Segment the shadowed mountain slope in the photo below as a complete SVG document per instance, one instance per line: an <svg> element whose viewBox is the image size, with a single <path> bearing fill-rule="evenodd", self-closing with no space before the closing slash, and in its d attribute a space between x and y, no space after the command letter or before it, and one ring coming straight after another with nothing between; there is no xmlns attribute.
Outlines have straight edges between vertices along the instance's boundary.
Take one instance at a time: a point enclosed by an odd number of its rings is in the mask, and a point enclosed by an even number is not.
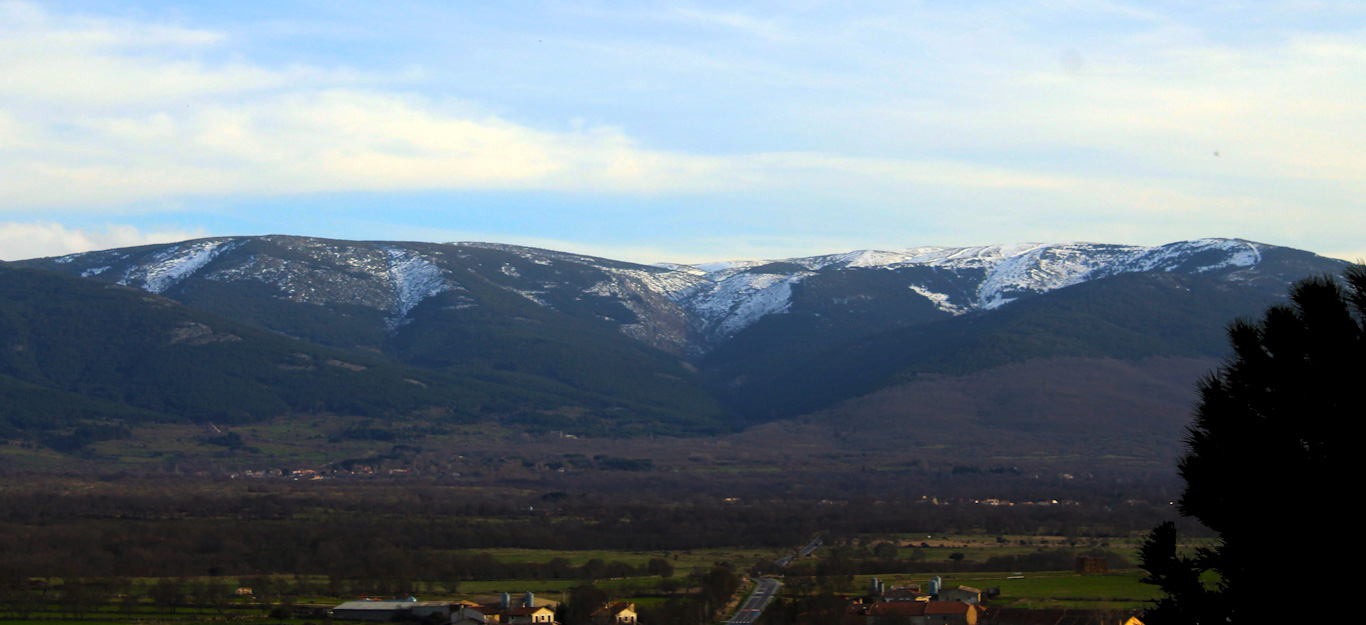
<svg viewBox="0 0 1366 625"><path fill-rule="evenodd" d="M617 420L656 430L690 432L720 426L697 416L700 411L676 412L641 406L624 399L588 393L554 381L516 372L471 375L405 365L381 354L323 346L226 319L144 291L0 263L0 394L7 400L0 427L6 432L68 428L97 422L165 420L231 424L251 422L279 415L318 411L394 418L421 411L426 417L459 422L498 417L533 422L542 414L573 414L591 428L594 421Z"/></svg>
<svg viewBox="0 0 1366 625"><path fill-rule="evenodd" d="M45 360L89 345L116 355L90 355L76 367L93 373L69 378L14 356L1 392L78 393L72 411L204 419L214 404L176 398L210 389L210 378L253 382L237 402L254 407L215 418L242 420L269 413L321 409L379 415L410 412L422 404L459 418L493 419L516 428L596 434L714 433L825 409L888 389L949 377L977 380L982 371L1026 372L1012 365L1072 358L1134 362L1151 358L1212 359L1224 353L1223 327L1234 316L1254 314L1281 297L1291 280L1340 269L1345 263L1298 250L1233 239L1205 239L1152 247L1078 243L866 251L792 259L652 266L525 247L487 243L358 242L284 236L214 238L24 261L21 265L76 275L40 293L43 280L32 277L25 325L45 316L77 319L76 307L98 312L88 335L72 341L54 329L28 347ZM205 371L225 369L191 388L172 382L188 362L175 351L121 343L104 335L139 336L150 322L164 335L187 323L207 326L205 353L254 345L252 366L212 358L195 365ZM359 365L419 390L387 400L377 385L371 396L340 381L341 373L311 363L318 380L262 378L259 370L297 371L270 350ZM980 414L1005 414L1015 409L1010 398L979 388ZM1097 397L1122 398L1124 379L1088 376ZM13 308L19 289L7 289L4 300ZM1058 411L1084 412L1060 399ZM226 332L242 340L210 340Z"/></svg>

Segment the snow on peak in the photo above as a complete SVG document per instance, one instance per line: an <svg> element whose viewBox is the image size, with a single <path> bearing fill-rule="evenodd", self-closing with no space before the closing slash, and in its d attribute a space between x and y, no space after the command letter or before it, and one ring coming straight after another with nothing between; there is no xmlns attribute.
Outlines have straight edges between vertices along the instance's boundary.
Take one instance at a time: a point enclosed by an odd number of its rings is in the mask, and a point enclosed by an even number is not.
<svg viewBox="0 0 1366 625"><path fill-rule="evenodd" d="M748 261L722 261L690 265L694 268L708 274L712 274L738 270L742 270L761 265L767 264L772 261L762 260L752 260Z"/></svg>
<svg viewBox="0 0 1366 625"><path fill-rule="evenodd" d="M1261 262L1261 253L1256 244L1250 242L1238 240L1218 240L1211 242L1210 247L1230 252L1229 258L1221 262L1203 267L1198 271L1205 272L1234 266L1243 267L1251 267Z"/></svg>
<svg viewBox="0 0 1366 625"><path fill-rule="evenodd" d="M1105 255L1096 255L1086 248L1068 244L1058 245L1029 244L1017 246L1001 246L986 257L997 261L988 269L987 276L978 289L978 305L985 309L993 309L1017 299L1009 294L1025 291L1041 292L1054 290L1082 282L1093 272L1115 260Z"/></svg>
<svg viewBox="0 0 1366 625"><path fill-rule="evenodd" d="M763 273L739 273L714 283L690 300L690 307L701 316L714 333L720 336L728 336L754 323L766 315L784 313L789 309L791 304L792 286L812 274L803 272L790 275Z"/></svg>
<svg viewBox="0 0 1366 625"><path fill-rule="evenodd" d="M1235 239L1208 238L1164 245L1144 249L1127 262L1124 271L1173 271L1183 267L1186 261L1208 254L1210 258L1220 259L1212 264L1198 264L1190 269L1197 273L1203 273L1231 267L1246 267L1255 265L1261 261L1261 253L1256 243Z"/></svg>
<svg viewBox="0 0 1366 625"><path fill-rule="evenodd" d="M1177 271L1200 273L1256 265L1262 258L1257 244L1232 239L1203 239L1153 247L1087 243L1023 243L962 247L914 247L898 251L862 250L830 255L777 260L731 261L685 265L660 264L673 275L699 277L713 282L686 296L683 303L700 315L709 328L723 336L735 333L766 315L789 311L792 285L817 272L859 269L898 269L908 267L928 267L976 281L974 302L966 306L950 304L950 297L921 283L908 286L946 312L961 314L973 310L998 308L1027 294L1037 294L1120 273L1151 271ZM755 272L754 268L781 264L796 265L786 270Z"/></svg>
<svg viewBox="0 0 1366 625"><path fill-rule="evenodd" d="M395 302L391 310L391 314L385 321L386 327L391 331L408 322L407 314L423 300L450 289L450 285L437 265L428 259L414 251L395 247L386 247L385 251L388 257L388 275L393 285Z"/></svg>
<svg viewBox="0 0 1366 625"><path fill-rule="evenodd" d="M226 240L205 240L175 245L153 254L148 262L141 263L131 268L118 283L126 286L133 280L139 279L143 281L142 288L149 292L160 294L192 275L213 260L218 255L235 245Z"/></svg>

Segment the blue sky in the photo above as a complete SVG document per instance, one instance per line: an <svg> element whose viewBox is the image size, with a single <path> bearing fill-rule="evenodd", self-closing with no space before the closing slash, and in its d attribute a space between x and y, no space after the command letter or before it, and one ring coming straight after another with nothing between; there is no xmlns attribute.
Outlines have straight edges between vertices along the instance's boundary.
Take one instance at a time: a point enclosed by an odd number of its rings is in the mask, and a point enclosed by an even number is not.
<svg viewBox="0 0 1366 625"><path fill-rule="evenodd" d="M1059 0L1039 2L734 3L448 2L0 2L0 260L213 235L284 233L356 239L485 240L527 244L646 262L794 256L856 249L1040 241L1090 241L1151 244L1211 236L1241 237L1356 260L1366 253L1366 5L1353 2L1123 2Z"/></svg>

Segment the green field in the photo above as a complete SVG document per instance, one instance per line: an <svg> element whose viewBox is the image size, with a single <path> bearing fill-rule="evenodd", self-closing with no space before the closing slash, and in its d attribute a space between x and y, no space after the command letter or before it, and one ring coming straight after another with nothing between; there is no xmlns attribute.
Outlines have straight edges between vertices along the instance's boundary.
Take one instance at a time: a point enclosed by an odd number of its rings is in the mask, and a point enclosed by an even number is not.
<svg viewBox="0 0 1366 625"><path fill-rule="evenodd" d="M939 574L946 587L967 586L979 589L999 588L1001 594L990 602L992 606L1034 608L1137 609L1157 597L1157 588L1138 582L1142 571L1130 569L1099 575L1082 575L1070 572L1040 572L1022 573L1022 579L1009 579L1017 575L1010 573ZM878 578L888 585L917 584L925 588L931 575L893 575ZM866 587L871 576L861 576L856 580L859 588Z"/></svg>
<svg viewBox="0 0 1366 625"><path fill-rule="evenodd" d="M79 610L63 603L60 578L43 580L54 590L30 593L27 608L0 599L0 618L13 623L46 623L77 622L75 615L84 612L81 623L181 623L223 620L264 623L281 621L266 616L282 604L295 610L295 622L315 621L322 615L315 611L363 596L386 597L384 591L365 591L352 580L331 582L326 576L274 576L270 579L227 577L177 578L186 594L177 608L153 598L159 578L128 578L104 581L112 586ZM674 577L630 577L599 580L595 585L615 600L627 600L644 609L696 590L688 575L705 572L720 564L741 572L791 554L796 549L725 548L665 551L476 549L441 552L462 557L485 555L505 563L545 563L559 559L577 567L594 560L643 568L653 559L662 558L673 567ZM1082 575L1070 571L937 573L947 587L999 588L999 594L989 604L1003 607L1138 610L1157 597L1157 588L1140 583L1141 570L1123 567L1106 574ZM952 568L949 555L963 553L962 566L977 566L994 556L1022 556L1038 552L1103 550L1132 559L1138 538L1081 539L1058 536L1001 536L973 533L864 536L821 547L813 557L797 561L809 575L816 570L812 565L834 554L877 562L869 554L883 541L897 544L897 560ZM479 600L505 592L517 595L529 591L544 599L560 603L582 579L527 579L408 581L404 587L420 600ZM195 589L212 584L230 589L254 584L267 588L275 586L274 596L263 598L229 596L215 604L196 599ZM887 585L915 584L925 588L934 573L876 575ZM841 582L851 596L862 594L872 575L859 575ZM797 588L816 589L793 576L783 592L790 598ZM1206 541L1191 541L1188 549Z"/></svg>

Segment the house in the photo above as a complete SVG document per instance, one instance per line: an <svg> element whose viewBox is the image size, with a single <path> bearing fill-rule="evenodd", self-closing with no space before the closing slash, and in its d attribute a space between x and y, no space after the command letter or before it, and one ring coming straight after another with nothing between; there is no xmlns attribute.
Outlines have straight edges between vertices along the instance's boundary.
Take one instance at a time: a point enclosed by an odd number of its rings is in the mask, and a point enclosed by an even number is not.
<svg viewBox="0 0 1366 625"><path fill-rule="evenodd" d="M498 602L473 605L466 603L457 605L450 616L450 625L557 625L552 602L541 601L539 606L533 594L527 591L521 600L514 602L509 594L504 593Z"/></svg>
<svg viewBox="0 0 1366 625"><path fill-rule="evenodd" d="M921 593L919 585L908 585L904 586L896 586L885 590L881 597L882 601L927 601L930 599L929 595Z"/></svg>
<svg viewBox="0 0 1366 625"><path fill-rule="evenodd" d="M1103 557L1078 556L1075 561L1075 572L1081 574L1105 574L1109 572L1107 559Z"/></svg>
<svg viewBox="0 0 1366 625"><path fill-rule="evenodd" d="M922 618L924 614L924 602L883 602L869 605L864 612L864 625L884 625L890 623L897 625L916 624L918 618Z"/></svg>
<svg viewBox="0 0 1366 625"><path fill-rule="evenodd" d="M452 625L492 625L500 622L500 616L495 612L490 610L491 614L486 614L484 606L460 606L452 613L450 623Z"/></svg>
<svg viewBox="0 0 1366 625"><path fill-rule="evenodd" d="M933 625L945 623L966 623L970 625L976 625L983 609L976 605L958 601L935 601L933 602L925 602L925 621L920 621L926 625Z"/></svg>
<svg viewBox="0 0 1366 625"><path fill-rule="evenodd" d="M427 618L434 614L439 615L444 620L448 620L461 604L457 602L449 601L418 601L410 604L409 614L414 619L419 620Z"/></svg>
<svg viewBox="0 0 1366 625"><path fill-rule="evenodd" d="M846 621L851 625L938 625L946 623L976 625L982 612L981 607L963 602L923 601L898 601L867 604L853 604L846 613Z"/></svg>
<svg viewBox="0 0 1366 625"><path fill-rule="evenodd" d="M960 585L954 588L941 589L938 596L939 602L954 602L959 601L971 604L979 604L981 600L982 591L975 588Z"/></svg>
<svg viewBox="0 0 1366 625"><path fill-rule="evenodd" d="M637 616L634 603L627 603L619 602L606 605L593 613L591 617L595 625L637 625Z"/></svg>
<svg viewBox="0 0 1366 625"><path fill-rule="evenodd" d="M346 602L331 609L333 618L341 620L387 621L399 620L409 616L411 607L417 601L381 601L362 600Z"/></svg>
<svg viewBox="0 0 1366 625"><path fill-rule="evenodd" d="M510 608L505 612L504 623L511 625L555 625L555 612L544 606L539 607L528 607Z"/></svg>

